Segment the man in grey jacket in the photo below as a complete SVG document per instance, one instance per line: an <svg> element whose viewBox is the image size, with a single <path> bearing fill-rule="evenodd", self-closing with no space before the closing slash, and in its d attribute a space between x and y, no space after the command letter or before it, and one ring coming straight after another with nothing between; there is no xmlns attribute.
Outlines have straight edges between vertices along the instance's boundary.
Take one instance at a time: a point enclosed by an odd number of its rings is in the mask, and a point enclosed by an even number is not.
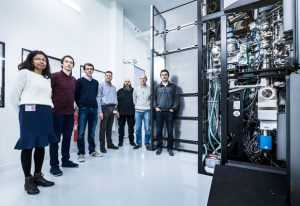
<svg viewBox="0 0 300 206"><path fill-rule="evenodd" d="M163 129L164 122L166 122L168 134L167 148L170 156L174 156L173 147L173 139L174 141L173 134L174 112L178 109L179 103L179 97L178 90L176 85L168 81L169 77L169 72L165 69L160 72L161 83L156 86L154 92L154 107L156 112L157 134L158 147L157 148L156 155L160 155L162 151L163 139L162 133Z"/></svg>
<svg viewBox="0 0 300 206"><path fill-rule="evenodd" d="M138 86L134 89L133 94L133 100L135 107L135 127L136 139L136 143L137 145L132 149L137 149L141 147L142 145L142 131L141 133L142 126L142 122L144 122L145 137L144 139L145 145L147 150L151 150L150 143L150 90L149 85L148 87L146 83L147 81L147 76L145 75L141 75L140 78L140 86Z"/></svg>

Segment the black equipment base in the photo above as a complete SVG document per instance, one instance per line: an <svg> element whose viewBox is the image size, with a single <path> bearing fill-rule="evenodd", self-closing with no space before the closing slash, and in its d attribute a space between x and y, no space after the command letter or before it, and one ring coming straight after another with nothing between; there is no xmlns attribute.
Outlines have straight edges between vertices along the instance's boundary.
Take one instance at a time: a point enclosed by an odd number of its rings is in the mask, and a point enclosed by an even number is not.
<svg viewBox="0 0 300 206"><path fill-rule="evenodd" d="M212 184L209 196L208 206L228 206L226 205L235 206L264 206L268 205L277 206L283 206L288 205L287 196L288 198L287 189L288 189L286 175L278 174L271 173L262 171L258 171L250 169L241 168L230 166L222 166L216 165L215 171L213 177Z"/></svg>

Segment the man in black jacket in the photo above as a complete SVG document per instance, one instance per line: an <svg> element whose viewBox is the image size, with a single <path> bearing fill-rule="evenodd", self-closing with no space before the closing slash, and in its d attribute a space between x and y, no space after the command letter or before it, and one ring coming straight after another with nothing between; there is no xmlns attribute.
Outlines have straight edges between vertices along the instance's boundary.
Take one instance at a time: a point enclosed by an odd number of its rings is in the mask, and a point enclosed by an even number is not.
<svg viewBox="0 0 300 206"><path fill-rule="evenodd" d="M160 84L155 87L154 94L154 108L156 112L157 134L158 147L157 148L156 154L159 155L162 153L163 138L162 134L164 122L166 123L168 134L167 148L170 156L174 156L173 147L173 139L174 141L173 134L174 112L178 109L179 103L179 97L178 90L176 85L168 81L169 77L169 72L165 69L160 72L161 81L162 80Z"/></svg>
<svg viewBox="0 0 300 206"><path fill-rule="evenodd" d="M118 90L117 95L118 106L117 107L118 111L117 114L119 127L118 131L119 135L119 142L118 146L120 147L123 146L124 136L124 129L126 121L127 121L128 127L128 134L130 145L135 146L136 146L135 142L134 141L134 131L135 119L134 115L135 113L135 109L133 101L133 88L131 87L131 83L129 79L124 80L124 87Z"/></svg>

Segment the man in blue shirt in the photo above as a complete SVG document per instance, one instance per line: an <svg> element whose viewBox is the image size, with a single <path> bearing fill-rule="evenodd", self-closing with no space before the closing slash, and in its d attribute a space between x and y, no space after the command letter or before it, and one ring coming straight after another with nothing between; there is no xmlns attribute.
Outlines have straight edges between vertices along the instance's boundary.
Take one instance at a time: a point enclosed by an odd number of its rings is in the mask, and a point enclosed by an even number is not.
<svg viewBox="0 0 300 206"><path fill-rule="evenodd" d="M97 80L93 79L92 77L94 70L94 66L90 63L86 63L83 68L84 70L84 76L78 79L76 83L75 96L75 101L79 109L79 132L77 145L78 147L78 162L85 162L84 154L85 156L85 141L84 139L86 126L88 122L88 138L89 148L88 146L90 156L95 157L100 157L103 155L95 150L95 139L94 141L96 127L98 118L98 109L97 98L98 88L99 84Z"/></svg>
<svg viewBox="0 0 300 206"><path fill-rule="evenodd" d="M106 71L105 74L105 81L99 85L98 94L97 98L98 104L99 117L101 121L100 126L99 136L100 146L100 150L103 154L107 152L105 146L105 138L106 136L107 148L114 149L118 149L118 147L113 144L112 139L112 128L114 120L114 115L116 114L117 110L116 111L117 103L117 95L116 88L111 82L112 78L112 74L113 75L111 71Z"/></svg>

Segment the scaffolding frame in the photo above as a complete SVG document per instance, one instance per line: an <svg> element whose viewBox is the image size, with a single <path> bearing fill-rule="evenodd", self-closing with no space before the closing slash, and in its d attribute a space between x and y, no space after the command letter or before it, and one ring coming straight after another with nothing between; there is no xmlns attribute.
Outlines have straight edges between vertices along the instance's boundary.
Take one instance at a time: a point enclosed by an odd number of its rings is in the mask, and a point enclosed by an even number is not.
<svg viewBox="0 0 300 206"><path fill-rule="evenodd" d="M151 16L150 23L150 44L151 56L150 58L151 62L150 66L151 96L151 105L153 105L154 83L154 60L155 56L161 56L164 60L165 68L166 66L166 56L175 53L183 52L189 50L197 49L197 58L198 66L197 70L198 86L198 91L195 93L186 93L180 94L180 97L198 97L198 113L196 117L175 117L176 119L197 121L198 133L197 141L181 139L174 138L174 142L178 142L188 144L192 144L197 145L198 151L194 151L177 148L173 149L180 151L198 154L198 173L205 173L202 163L202 158L203 154L202 147L203 142L202 141L202 122L203 116L202 87L203 82L202 61L202 47L197 46L202 44L202 35L202 30L201 25L197 22L201 22L202 12L201 5L201 1L197 0L193 0L161 12L153 5L151 5L150 12ZM197 19L196 21L177 26L169 29L166 28L166 21L162 14L173 10L189 4L194 2L198 3L197 4ZM184 29L188 28L196 25L197 29L197 44L188 46L187 47L179 48L169 51L166 50L166 35L171 32L175 32ZM164 43L164 51L161 53L157 52L154 47L155 40L153 39L158 35L162 35ZM154 17L160 15L164 23L163 27L165 28L160 32L156 30L154 23ZM153 150L155 150L154 142L156 141L154 135L154 120L151 123L151 145ZM151 120L154 116L154 112L151 108Z"/></svg>

